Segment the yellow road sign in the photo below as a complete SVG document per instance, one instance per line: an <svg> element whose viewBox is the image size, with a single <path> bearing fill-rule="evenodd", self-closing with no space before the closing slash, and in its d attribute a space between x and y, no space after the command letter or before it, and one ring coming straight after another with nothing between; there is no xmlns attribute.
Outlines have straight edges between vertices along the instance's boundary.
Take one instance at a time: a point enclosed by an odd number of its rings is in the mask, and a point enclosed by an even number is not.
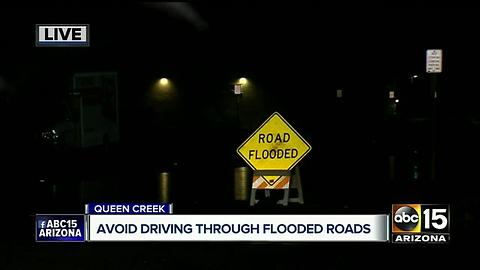
<svg viewBox="0 0 480 270"><path fill-rule="evenodd" d="M279 113L275 112L243 143L238 147L237 152L249 165L253 170L290 170L311 150L311 146L300 135ZM269 182L275 182L270 180Z"/></svg>

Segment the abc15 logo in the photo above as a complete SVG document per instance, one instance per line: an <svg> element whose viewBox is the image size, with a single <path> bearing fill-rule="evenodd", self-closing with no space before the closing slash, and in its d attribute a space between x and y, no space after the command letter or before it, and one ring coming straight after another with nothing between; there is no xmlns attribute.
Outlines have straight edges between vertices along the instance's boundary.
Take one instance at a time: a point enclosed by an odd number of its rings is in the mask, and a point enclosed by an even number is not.
<svg viewBox="0 0 480 270"><path fill-rule="evenodd" d="M450 212L449 205L445 204L392 204L392 233L449 233L450 221Z"/></svg>

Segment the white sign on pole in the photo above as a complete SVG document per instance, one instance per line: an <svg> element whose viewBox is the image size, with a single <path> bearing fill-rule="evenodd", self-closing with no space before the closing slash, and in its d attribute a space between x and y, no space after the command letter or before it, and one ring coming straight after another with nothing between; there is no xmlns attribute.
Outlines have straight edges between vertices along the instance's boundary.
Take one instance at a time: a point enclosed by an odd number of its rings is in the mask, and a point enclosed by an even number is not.
<svg viewBox="0 0 480 270"><path fill-rule="evenodd" d="M428 51L427 49L426 62L426 72L429 73L441 73L442 71L442 50L440 49L429 49Z"/></svg>
<svg viewBox="0 0 480 270"><path fill-rule="evenodd" d="M234 87L234 94L238 95L241 94L242 94L242 85L240 84L235 84Z"/></svg>

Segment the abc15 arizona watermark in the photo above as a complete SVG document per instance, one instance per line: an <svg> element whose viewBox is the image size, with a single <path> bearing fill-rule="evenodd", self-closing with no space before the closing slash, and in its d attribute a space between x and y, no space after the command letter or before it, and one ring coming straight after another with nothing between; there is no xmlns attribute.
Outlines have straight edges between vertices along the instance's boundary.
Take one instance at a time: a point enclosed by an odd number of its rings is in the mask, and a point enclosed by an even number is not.
<svg viewBox="0 0 480 270"><path fill-rule="evenodd" d="M445 204L392 204L392 243L411 243L415 242L420 243L446 243L450 241L450 210L449 205Z"/></svg>

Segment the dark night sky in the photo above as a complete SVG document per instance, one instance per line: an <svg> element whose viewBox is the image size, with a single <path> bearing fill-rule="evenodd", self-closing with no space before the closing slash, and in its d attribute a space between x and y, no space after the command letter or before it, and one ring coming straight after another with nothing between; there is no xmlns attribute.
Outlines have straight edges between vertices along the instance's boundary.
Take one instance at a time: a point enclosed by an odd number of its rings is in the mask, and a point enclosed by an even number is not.
<svg viewBox="0 0 480 270"><path fill-rule="evenodd" d="M86 71L118 71L120 75L121 108L124 116L138 113L146 87L161 76L167 76L180 83L177 91L185 101L176 117L183 131L190 125L214 133L215 124L196 121L188 124L182 123L191 116L222 111L221 102L212 102L213 98L224 95L232 79L244 76L251 78L263 92L266 109L250 122L249 131L274 110L284 112L311 141L322 149L332 140L352 139L351 145L363 149L360 145L381 134L383 114L382 107L387 85L393 82L404 84L412 74L424 74L425 52L426 48L443 48L445 52L445 70L441 80L445 102L444 111L449 113L448 117L468 117L471 111L478 113L478 94L476 78L479 57L474 48L479 46L475 33L480 20L475 9L434 8L424 5L401 8L380 8L370 5L362 7L320 6L309 3L291 3L267 4L224 4L211 5L195 3L180 11L168 5L150 4L109 7L77 6L0 9L1 71L17 85L19 94L27 105L23 114L39 120L31 122L33 126L50 119L49 108L67 94L72 73ZM35 23L89 23L91 27L91 48L35 48L34 43L34 27ZM345 89L350 126L345 131L337 126L335 90L339 88ZM139 117L124 117L124 127L130 132L147 120ZM358 132L360 140L344 137L351 132Z"/></svg>
<svg viewBox="0 0 480 270"><path fill-rule="evenodd" d="M373 5L363 7L318 6L311 3L241 4L226 4L210 5L197 3L191 5L197 17L190 19L169 5L151 4L110 7L98 6L15 9L3 9L0 24L2 48L0 56L4 59L2 68L26 86L27 95L46 97L46 92L64 91L70 75L75 72L97 70L115 70L128 74L122 78L132 84L123 89L126 96L144 94L139 90L130 90L130 87L140 87L138 81L149 83L161 74L192 83L186 95L213 92L219 87L204 87L215 82L221 85L238 76L247 76L256 79L266 92L284 100L297 99L296 103L307 103L306 108L316 95L327 97L334 95L334 89L344 88L356 98L367 104L382 95L386 85L394 81L401 81L411 75L424 73L425 48L443 48L445 52L444 93L451 100L474 100L478 98L475 75L478 71L478 55L474 51L478 44L475 34L478 21L477 10L453 8L431 8L425 4L402 8L379 8ZM64 23L91 23L91 48L34 48L34 23ZM462 109L464 104L451 103L456 108ZM321 108L329 108L328 101Z"/></svg>
<svg viewBox="0 0 480 270"><path fill-rule="evenodd" d="M479 46L475 33L480 20L475 9L433 8L427 5L417 5L401 8L385 8L372 5L347 7L339 5L330 7L294 2L259 4L224 4L211 5L196 3L189 6L192 10L180 10L164 4L148 4L110 7L104 6L76 6L0 9L1 71L15 81L32 114L41 119L41 113L67 93L72 73L86 71L118 71L120 75L121 106L127 113L136 112L138 103L145 94L145 88L160 76L166 76L181 83L178 91L186 101L182 110L182 120L198 110L209 110L211 97L217 97L227 89L232 79L241 76L252 78L266 95L270 108L257 118L264 118L273 110L282 110L315 141L315 136L337 136L339 132L325 133L320 124L312 127L308 118L313 117L328 127L335 104L335 89L345 88L350 116L372 127L377 126L382 117L381 108L387 85L393 82L402 83L413 74L424 74L425 48L443 48L445 52L445 71L441 80L448 111L453 115L469 116L464 113L477 108L478 93L476 83L479 56L474 49ZM34 27L35 23L89 23L91 27L91 48L34 48ZM373 128L357 128L374 134ZM250 123L252 129L259 121Z"/></svg>
<svg viewBox="0 0 480 270"><path fill-rule="evenodd" d="M452 111L465 105L478 97L475 76L478 72L478 55L474 50L479 45L475 34L479 19L475 9L433 8L425 4L402 8L384 8L373 5L346 7L338 5L331 7L308 3L226 4L209 5L198 3L190 5L196 14L193 19L165 4L149 4L111 7L103 6L77 6L1 9L0 26L2 47L0 54L2 61L1 70L22 85L26 97L53 98L65 92L71 73L85 71L115 70L125 74L123 93L126 97L142 95L144 86L162 74L189 84L185 95L213 92L233 78L245 76L255 79L269 95L285 100L293 100L300 112L304 107L315 106L319 100L313 97L333 97L335 88L343 88L365 104L376 103L376 97L384 96L385 86L393 81L402 81L410 75L424 73L425 48L443 48L445 52L444 93L451 100L457 100ZM34 48L34 27L35 23L91 23L91 48ZM320 108L328 108L332 105L326 101Z"/></svg>
<svg viewBox="0 0 480 270"><path fill-rule="evenodd" d="M63 53L82 58L86 50L92 56L97 52L110 56L115 63L122 64L127 59L138 59L144 57L162 59L167 65L196 67L194 60L199 60L199 64L221 64L233 69L245 69L253 67L266 72L286 70L299 72L312 69L326 71L342 79L344 73L377 73L382 71L386 74L415 69L421 71L424 58L422 56L424 48L441 47L446 49L451 69L459 68L456 63L470 63L475 54L469 52L478 44L474 34L478 19L476 10L415 8L390 9L322 7L311 4L291 4L224 4L218 5L194 4L193 7L205 24L202 31L182 17L173 15L166 7L154 5L88 8L77 7L24 9L2 9L2 43L5 48L15 49L13 55L11 50L7 55L25 57L25 53L46 55L45 51L52 53L52 58L64 56L56 50L34 48L33 38L30 34L35 23L86 22L92 24L92 47L83 51L70 49ZM142 61L145 66L149 61ZM278 61L286 64L277 65Z"/></svg>

